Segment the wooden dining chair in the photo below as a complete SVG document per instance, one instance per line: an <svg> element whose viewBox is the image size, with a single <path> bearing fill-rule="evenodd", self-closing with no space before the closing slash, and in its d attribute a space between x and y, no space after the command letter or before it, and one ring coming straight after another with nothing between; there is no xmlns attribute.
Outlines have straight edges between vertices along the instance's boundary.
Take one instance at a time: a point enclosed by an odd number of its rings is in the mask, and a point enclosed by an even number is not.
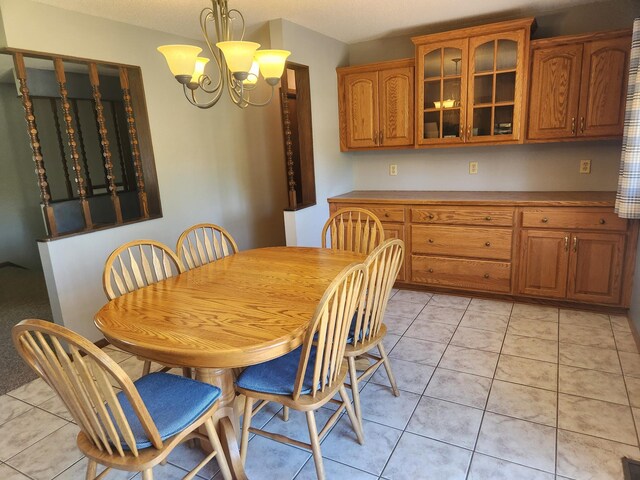
<svg viewBox="0 0 640 480"><path fill-rule="evenodd" d="M331 215L325 224L322 231L322 247L340 250L346 250L364 254L368 254L384 240L384 229L379 219L371 212L365 209L356 207L347 209L341 209Z"/></svg>
<svg viewBox="0 0 640 480"><path fill-rule="evenodd" d="M106 261L103 273L103 286L106 296L110 300L173 276L183 272L184 268L180 260L168 246L153 240L135 240L119 247L110 254ZM151 361L143 359L143 375L150 373ZM184 370L185 376L190 376L190 371Z"/></svg>
<svg viewBox="0 0 640 480"><path fill-rule="evenodd" d="M133 472L142 472L142 480L152 480L154 466L164 461L174 448L186 440L197 439L210 443L214 450L184 478L191 479L215 456L225 480L231 480L231 474L212 420L216 412L221 391L218 387L176 375L156 372L133 382L120 366L105 353L85 338L61 326L46 321L29 319L18 323L12 331L14 345L23 359L58 395L80 429L77 438L77 446L88 459L86 479L101 479L111 468ZM107 469L96 477L98 463ZM197 432L202 425L207 435Z"/></svg>
<svg viewBox="0 0 640 480"><path fill-rule="evenodd" d="M236 253L238 252L238 247L234 239L224 228L214 224L206 223L202 223L193 226L184 231L180 236L177 242L176 252L188 269L192 269Z"/></svg>
<svg viewBox="0 0 640 480"><path fill-rule="evenodd" d="M350 386L354 401L355 413L361 425L362 423L362 413L359 395L359 382L370 375L383 363L394 395L399 397L399 392L393 375L389 358L382 343L387 331L383 322L389 296L402 264L404 257L404 241L397 239L388 239L371 252L365 261L368 271L367 285L351 327L345 352L349 367ZM356 358L365 358L371 364L358 375L356 364ZM378 351L379 356L370 353L375 347Z"/></svg>
<svg viewBox="0 0 640 480"><path fill-rule="evenodd" d="M302 346L283 356L267 362L248 367L240 375L236 383L237 392L246 396L241 439L241 457L243 464L246 460L249 432L254 433L312 451L318 479L325 478L320 446L322 440L346 408L360 445L364 442L363 432L351 405L344 383L347 372L347 363L343 356L352 319L361 298L367 277L366 267L362 264L353 264L342 271L329 286L321 299L309 324ZM251 427L251 418L271 400L292 409L305 412L309 431L310 443L301 442L282 435ZM314 412L330 401L340 405L318 434ZM341 401L333 398L336 393L340 393ZM256 400L260 402L254 410L253 405Z"/></svg>

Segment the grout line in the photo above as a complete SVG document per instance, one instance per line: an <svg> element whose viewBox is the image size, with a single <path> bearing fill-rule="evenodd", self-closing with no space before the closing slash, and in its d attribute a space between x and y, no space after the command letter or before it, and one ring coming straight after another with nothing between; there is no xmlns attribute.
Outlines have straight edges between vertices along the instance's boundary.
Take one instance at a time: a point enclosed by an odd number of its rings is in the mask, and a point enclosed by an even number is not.
<svg viewBox="0 0 640 480"><path fill-rule="evenodd" d="M559 427L559 413L560 391L560 317L560 309L558 309L558 321L557 332L558 336L557 349L557 364L556 393L556 412L555 433L554 464L554 473L557 477L558 473L558 449Z"/></svg>

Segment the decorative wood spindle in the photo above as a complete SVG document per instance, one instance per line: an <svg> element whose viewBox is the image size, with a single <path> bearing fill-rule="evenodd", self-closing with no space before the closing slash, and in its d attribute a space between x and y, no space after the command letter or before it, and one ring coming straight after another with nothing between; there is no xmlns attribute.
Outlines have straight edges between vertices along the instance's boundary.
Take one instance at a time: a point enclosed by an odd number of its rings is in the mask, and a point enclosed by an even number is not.
<svg viewBox="0 0 640 480"><path fill-rule="evenodd" d="M99 90L99 77L97 67L95 63L89 63L89 76L92 89L95 106L95 114L98 126L98 130L100 137L105 169L107 187L110 195L116 218L116 223L122 223L122 213L119 199L117 193L111 153L109 141L107 135L107 131L101 94Z"/></svg>
<svg viewBox="0 0 640 480"><path fill-rule="evenodd" d="M50 98L50 105L56 130L56 133L61 160L67 194L68 199L73 199L73 187L70 178L67 161L59 118L56 100L55 98Z"/></svg>
<svg viewBox="0 0 640 480"><path fill-rule="evenodd" d="M57 236L57 228L53 209L50 204L51 198L50 188L47 177L44 159L42 154L40 141L32 102L27 84L27 77L23 54L14 52L13 56L15 69L19 83L25 115L35 168L35 172L38 178L38 184L40 191L42 205L45 221L50 236Z"/></svg>
<svg viewBox="0 0 640 480"><path fill-rule="evenodd" d="M127 119L128 129L137 187L138 194L141 210L141 214L144 218L148 218L149 214L143 174L136 127L130 92L128 75L126 67L119 67L120 76L120 80L123 96L124 105Z"/></svg>
<svg viewBox="0 0 640 480"><path fill-rule="evenodd" d="M89 204L86 197L85 179L83 177L77 149L77 144L75 130L72 123L71 109L68 97L68 92L66 86L66 76L62 59L58 58L54 58L54 65L56 76L59 86L62 104L63 116L69 141L69 145L78 194L86 229L92 228L92 222Z"/></svg>
<svg viewBox="0 0 640 480"><path fill-rule="evenodd" d="M93 185L89 169L88 160L86 152L84 138L82 130L81 125L77 100L73 99L72 98L71 102L75 120L77 131L80 149L81 154L85 173L87 194L91 197L93 194Z"/></svg>
<svg viewBox="0 0 640 480"><path fill-rule="evenodd" d="M116 106L116 102L112 101L108 102L111 106L112 116L114 120L114 125L120 162L122 181L125 191L129 191L130 188L127 170L125 162L125 155L122 143L122 134L119 125Z"/></svg>
<svg viewBox="0 0 640 480"><path fill-rule="evenodd" d="M282 105L283 113L282 113L284 128L285 151L287 162L287 170L288 184L289 204L289 208L296 208L297 206L296 184L294 174L293 147L290 115L288 102L287 91L282 91Z"/></svg>

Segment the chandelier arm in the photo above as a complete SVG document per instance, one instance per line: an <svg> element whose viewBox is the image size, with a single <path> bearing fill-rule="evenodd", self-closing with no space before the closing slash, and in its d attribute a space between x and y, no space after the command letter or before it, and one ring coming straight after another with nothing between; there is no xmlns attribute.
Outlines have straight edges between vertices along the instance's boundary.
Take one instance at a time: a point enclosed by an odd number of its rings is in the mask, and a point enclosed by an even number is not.
<svg viewBox="0 0 640 480"><path fill-rule="evenodd" d="M183 87L184 95L191 105L195 106L201 109L207 109L212 107L220 100L223 89L219 89L214 97L209 102L203 103L199 103L196 98L195 90L190 90L185 84Z"/></svg>
<svg viewBox="0 0 640 480"><path fill-rule="evenodd" d="M231 81L228 84L228 88L230 96L235 104L244 108L247 106L251 106L260 107L265 106L269 104L273 98L274 94L275 86L271 86L271 91L269 97L265 100L261 102L255 102L250 100L250 94L244 95L247 93L247 89L239 82L233 80L233 84Z"/></svg>
<svg viewBox="0 0 640 480"><path fill-rule="evenodd" d="M239 18L241 22L242 27L242 31L239 40L244 40L245 32L246 30L244 17L241 12L236 9L231 9L228 13L229 23L231 34L233 29L234 21Z"/></svg>
<svg viewBox="0 0 640 480"><path fill-rule="evenodd" d="M207 22L213 20L217 31L219 31L218 21L215 13L211 8L206 8L201 11L200 18L200 24L202 33L205 41L212 55L217 67L218 73L218 80L216 85L212 89L206 88L202 76L199 80L200 87L207 93L214 93L222 88L223 70L227 66L223 66L218 48L212 45L207 25ZM207 87L211 82L211 77L207 76Z"/></svg>

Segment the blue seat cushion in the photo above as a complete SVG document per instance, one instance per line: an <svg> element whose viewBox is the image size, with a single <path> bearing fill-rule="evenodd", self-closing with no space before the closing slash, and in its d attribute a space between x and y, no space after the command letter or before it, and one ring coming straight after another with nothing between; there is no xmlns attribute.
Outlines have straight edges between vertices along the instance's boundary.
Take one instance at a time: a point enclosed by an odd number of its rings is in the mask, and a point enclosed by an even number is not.
<svg viewBox="0 0 640 480"><path fill-rule="evenodd" d="M222 392L218 387L191 379L171 374L157 372L145 376L134 382L139 393L160 434L162 440L172 437L190 425L215 403ZM142 449L152 446L140 422L124 392L119 392L117 397L134 435L137 448ZM123 448L128 449L126 443L121 441Z"/></svg>
<svg viewBox="0 0 640 480"><path fill-rule="evenodd" d="M294 386L302 351L302 347L300 347L285 355L269 361L246 368L239 377L236 383L238 387L249 390L272 394L285 395L292 395L294 390ZM301 393L308 394L312 392L313 378L313 372L316 355L316 348L312 347L310 353Z"/></svg>
<svg viewBox="0 0 640 480"><path fill-rule="evenodd" d="M347 344L350 344L354 342L355 336L355 332L357 320L358 313L357 310L352 319L351 325L348 333L347 340ZM362 341L362 332L360 332L358 341ZM369 333L369 327L367 327L367 331L365 335Z"/></svg>

